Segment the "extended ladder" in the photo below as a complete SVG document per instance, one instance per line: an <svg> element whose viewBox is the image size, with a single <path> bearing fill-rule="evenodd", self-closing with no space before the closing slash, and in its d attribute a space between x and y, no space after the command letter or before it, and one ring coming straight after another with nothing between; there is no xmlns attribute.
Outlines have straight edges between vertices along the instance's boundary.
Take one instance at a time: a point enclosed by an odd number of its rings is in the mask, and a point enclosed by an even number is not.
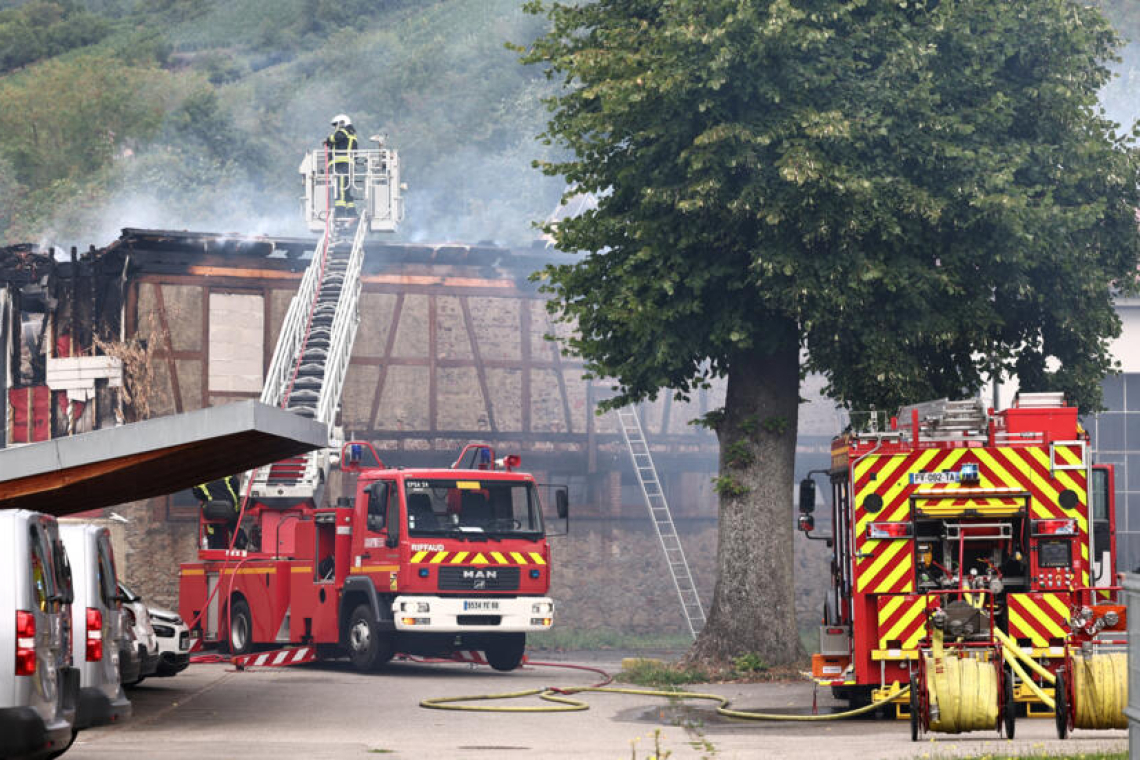
<svg viewBox="0 0 1140 760"><path fill-rule="evenodd" d="M320 506L333 450L340 446L335 425L360 316L361 275L366 237L370 231L386 232L395 231L404 213L397 151L383 147L383 139L374 135L378 148L349 152L349 161L333 172L327 150L308 151L300 166L305 192L303 208L308 228L323 233L284 319L260 399L262 403L283 408L325 424L329 431L329 447L268 465L252 472L251 496L263 503L289 506L303 503ZM360 218L338 216L332 200L334 180L352 191Z"/></svg>
<svg viewBox="0 0 1140 760"><path fill-rule="evenodd" d="M705 614L678 534L651 455L638 414L634 407L628 406L617 409L618 419L651 519L660 542L676 589L689 630L694 638L705 622Z"/></svg>
<svg viewBox="0 0 1140 760"><path fill-rule="evenodd" d="M364 241L368 226L366 216L355 222L354 234L349 239L346 233L354 227L331 226L316 248L313 259L287 312L261 395L262 403L287 409L299 415L323 422L330 428L330 447L339 445L333 438L334 425L359 320L360 274L364 256ZM310 500L315 504L320 504L329 449L322 449L277 462L255 471L253 491L262 502Z"/></svg>

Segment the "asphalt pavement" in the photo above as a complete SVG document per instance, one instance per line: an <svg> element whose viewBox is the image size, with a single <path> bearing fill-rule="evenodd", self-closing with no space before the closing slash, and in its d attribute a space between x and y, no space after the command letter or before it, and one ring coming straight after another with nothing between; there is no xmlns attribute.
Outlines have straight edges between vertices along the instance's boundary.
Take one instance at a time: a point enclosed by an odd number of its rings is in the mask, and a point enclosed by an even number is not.
<svg viewBox="0 0 1140 760"><path fill-rule="evenodd" d="M378 674L357 674L346 663L317 664L238 672L223 664L195 665L173 679L149 679L130 692L135 715L125 724L84 731L65 757L69 760L200 760L207 758L251 760L293 758L312 760L377 757L490 759L571 757L627 759L670 758L862 758L949 757L958 755L1072 753L1126 749L1126 731L1077 732L1066 742L1056 740L1052 719L1019 720L1016 741L1001 740L995 732L980 732L911 743L907 721L863 719L820 723L746 722L717 717L709 703L681 704L672 700L616 694L584 694L592 709L584 712L519 714L429 711L418 704L424 698L529 690L551 686L588 685L600 679L596 674L579 670L529 666L508 674L468 665L397 662ZM690 686L686 689L727 695L737 709L804 712L812 705L813 689L809 682ZM531 658L620 670L620 658L616 654L577 653L555 657L540 654ZM820 712L841 706L822 690L815 694ZM543 705L533 698L512 704Z"/></svg>

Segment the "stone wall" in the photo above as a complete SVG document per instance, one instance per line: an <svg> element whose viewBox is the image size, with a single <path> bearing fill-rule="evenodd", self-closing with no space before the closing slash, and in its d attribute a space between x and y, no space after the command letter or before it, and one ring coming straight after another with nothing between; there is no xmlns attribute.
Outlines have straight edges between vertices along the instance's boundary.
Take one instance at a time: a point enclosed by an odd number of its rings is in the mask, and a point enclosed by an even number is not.
<svg viewBox="0 0 1140 760"><path fill-rule="evenodd" d="M586 631L604 629L634 634L683 633L688 632L658 540L649 519L572 519L570 534L550 539L553 561L551 594L557 605L557 628L564 630ZM130 522L115 525L117 562L124 581L153 604L177 610L178 563L195 559L196 524L153 519L147 503L134 503L115 510ZM827 552L821 542L810 542L796 534L797 614L800 627L811 626L819 616L826 579ZM706 611L711 603L715 574L717 523L714 519L678 519L678 531Z"/></svg>

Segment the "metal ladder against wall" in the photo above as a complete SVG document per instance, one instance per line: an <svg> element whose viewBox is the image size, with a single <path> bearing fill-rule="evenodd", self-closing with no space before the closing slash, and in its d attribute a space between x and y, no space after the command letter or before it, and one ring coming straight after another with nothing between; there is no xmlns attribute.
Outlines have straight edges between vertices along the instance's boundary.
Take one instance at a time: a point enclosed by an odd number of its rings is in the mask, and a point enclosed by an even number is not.
<svg viewBox="0 0 1140 760"><path fill-rule="evenodd" d="M337 444L331 437L359 320L360 274L364 253L364 241L368 223L366 217L358 221L350 245L334 227L321 240L286 315L262 393L261 401L325 423L330 428L330 446ZM307 499L319 504L326 450L319 450L271 464L255 471L253 488L263 500L278 498L290 500Z"/></svg>
<svg viewBox="0 0 1140 760"><path fill-rule="evenodd" d="M617 409L619 425L631 457L634 469L653 524L662 547L687 625L694 639L705 622L705 614L687 561L645 437L638 413L634 407L628 406Z"/></svg>

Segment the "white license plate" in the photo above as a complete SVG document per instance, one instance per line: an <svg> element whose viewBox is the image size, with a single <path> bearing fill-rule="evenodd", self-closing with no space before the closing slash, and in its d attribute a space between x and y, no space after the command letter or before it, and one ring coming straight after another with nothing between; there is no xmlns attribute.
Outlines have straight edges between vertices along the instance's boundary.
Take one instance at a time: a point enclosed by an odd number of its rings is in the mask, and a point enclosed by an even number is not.
<svg viewBox="0 0 1140 760"><path fill-rule="evenodd" d="M463 609L466 611L495 611L499 610L499 601L475 601L465 600Z"/></svg>

